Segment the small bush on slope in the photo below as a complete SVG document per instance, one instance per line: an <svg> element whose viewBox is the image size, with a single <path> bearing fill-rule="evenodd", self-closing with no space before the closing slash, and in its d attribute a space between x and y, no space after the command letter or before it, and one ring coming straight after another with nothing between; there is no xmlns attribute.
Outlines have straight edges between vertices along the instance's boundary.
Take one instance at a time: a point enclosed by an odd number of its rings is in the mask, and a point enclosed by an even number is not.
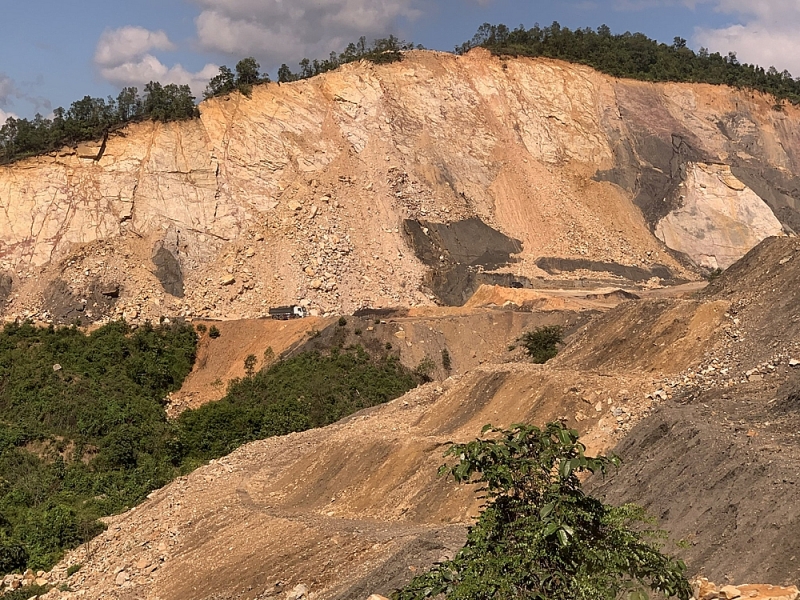
<svg viewBox="0 0 800 600"><path fill-rule="evenodd" d="M558 352L558 345L562 343L563 333L563 328L560 326L545 326L538 327L532 331L524 333L518 340L525 349L527 353L534 363L538 364L542 364L555 357Z"/></svg>
<svg viewBox="0 0 800 600"><path fill-rule="evenodd" d="M465 547L452 560L440 563L394 594L394 600L420 600L439 597L455 600L614 600L626 592L631 600L645 600L647 587L667 596L688 600L692 594L683 563L661 553L657 540L662 533L643 527L649 522L641 508L631 505L612 507L582 493L579 473L605 471L620 461L614 456L587 457L576 432L557 422L542 428L515 424L508 430L484 427L493 437L451 446L445 454L459 458L455 465L443 465L439 474L451 474L458 483L480 483L488 501L468 535Z"/></svg>

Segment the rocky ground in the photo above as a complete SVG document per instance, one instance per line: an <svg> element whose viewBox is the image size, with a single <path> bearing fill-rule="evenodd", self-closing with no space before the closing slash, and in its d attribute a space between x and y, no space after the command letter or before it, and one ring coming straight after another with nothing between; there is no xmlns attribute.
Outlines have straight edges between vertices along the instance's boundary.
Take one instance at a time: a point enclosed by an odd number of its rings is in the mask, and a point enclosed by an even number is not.
<svg viewBox="0 0 800 600"><path fill-rule="evenodd" d="M6 318L32 318L46 322L98 321L123 316L133 323L161 318L258 318L276 304L301 303L320 315L352 312L360 308L463 303L480 285L519 282L532 289L555 279L560 287L586 280L619 287L664 285L698 278L700 271L732 263L765 237L788 231L799 222L794 173L800 170L799 109L772 110L768 97L720 87L618 81L581 66L543 60L501 60L478 50L461 57L431 52L412 52L394 65L353 64L304 82L258 86L250 99L237 94L201 103L201 120L170 124L140 123L110 135L104 144L87 144L0 168L0 297Z"/></svg>
<svg viewBox="0 0 800 600"><path fill-rule="evenodd" d="M615 448L625 461L618 475L588 485L611 500L641 502L687 547L679 550L692 572L722 583L713 596L707 587L701 597L732 599L724 585L748 580L787 585L799 580L793 536L784 534L799 517L792 490L800 475L795 404L800 388L800 349L797 345L795 291L786 286L800 275L800 244L787 237L770 239L694 298L629 299L575 329L564 352L545 366L491 361L418 389L386 405L370 409L327 428L253 443L167 486L131 512L109 519L109 530L65 559L49 577L63 577L70 565L82 565L67 581L70 592L50 592L53 598L287 598L299 588L310 598L355 598L388 593L420 569L456 551L478 503L471 490L435 477L447 442L473 438L484 424L561 419L581 430L592 452ZM763 317L759 305L772 306L772 318ZM775 597L792 596L793 590L773 590Z"/></svg>

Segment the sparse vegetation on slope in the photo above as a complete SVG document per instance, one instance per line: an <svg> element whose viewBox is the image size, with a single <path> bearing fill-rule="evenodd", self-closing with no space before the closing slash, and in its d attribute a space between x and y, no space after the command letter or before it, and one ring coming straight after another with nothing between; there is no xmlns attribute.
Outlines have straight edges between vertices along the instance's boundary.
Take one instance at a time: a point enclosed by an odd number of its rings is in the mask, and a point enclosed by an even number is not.
<svg viewBox="0 0 800 600"><path fill-rule="evenodd" d="M400 396L416 386L418 381L410 371L401 365L397 357L390 355L374 360L360 346L342 350L334 349L329 354L306 352L250 376L230 382L226 398L182 414L178 421L180 461L186 466L224 455L243 444L254 440L327 425L359 410L379 404Z"/></svg>
<svg viewBox="0 0 800 600"><path fill-rule="evenodd" d="M459 458L455 465L444 465L439 473L452 475L458 483L480 483L488 499L475 525L469 529L466 545L453 559L436 565L431 571L417 577L394 595L395 600L420 600L439 597L462 600L497 599L614 600L624 594L631 600L646 600L648 588L662 595L688 600L692 594L683 562L662 554L658 541L663 533L649 528L649 521L641 508L631 505L613 507L583 493L580 473L603 473L620 462L615 456L588 457L576 431L554 421L542 429L526 425L514 425L508 430L485 427L482 434L491 433L489 438L451 446L445 455Z"/></svg>
<svg viewBox="0 0 800 600"><path fill-rule="evenodd" d="M589 28L571 30L555 22L551 26L526 29L521 26L513 30L504 25L483 24L472 39L456 48L456 53L464 53L475 47L483 47L498 55L554 58L587 65L612 76L650 81L665 81L719 84L752 89L771 94L778 100L788 100L794 104L800 103L800 80L794 79L788 71L740 63L734 51L725 56L701 48L698 54L686 46L686 40L676 37L671 45L660 43L640 33L613 34L605 24L596 30ZM774 108L781 108L778 102Z"/></svg>
<svg viewBox="0 0 800 600"><path fill-rule="evenodd" d="M305 353L256 373L232 382L223 401L184 413L175 424L167 421L163 398L182 384L194 361L197 338L192 327L182 324L140 327L134 331L122 322L109 324L88 335L76 328L38 328L29 323L7 325L0 335L0 573L28 568L47 569L67 550L85 542L104 528L97 519L132 507L152 491L208 459L219 457L252 440L329 424L353 412L397 397L415 386L418 380L393 357L372 359L360 346L328 354Z"/></svg>

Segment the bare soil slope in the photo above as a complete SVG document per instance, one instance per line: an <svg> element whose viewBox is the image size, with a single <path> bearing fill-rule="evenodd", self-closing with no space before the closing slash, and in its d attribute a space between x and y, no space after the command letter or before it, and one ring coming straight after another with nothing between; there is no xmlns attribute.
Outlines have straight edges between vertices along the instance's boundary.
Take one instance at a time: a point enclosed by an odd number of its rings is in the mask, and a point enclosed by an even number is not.
<svg viewBox="0 0 800 600"><path fill-rule="evenodd" d="M800 274L800 242L787 238L769 239L695 299L629 299L578 329L558 357L543 367L521 363L485 364L323 429L253 443L154 493L140 508L110 520L111 528L88 547L72 552L59 569L78 562L85 564L70 583L85 598L282 598L294 586L303 582L319 598L359 598L374 592L387 593L436 560L453 553L478 505L472 491L434 476L447 442L472 439L483 425L561 419L580 429L593 452L616 446L627 463L617 477L590 484L614 501L642 501L675 536L691 542L683 552L692 572L704 572L716 580L759 580L777 584L798 580L795 539L786 533L799 517L793 491L800 472L796 413L800 379L791 357L798 353L797 306L789 286ZM764 306L773 306L771 318L760 318Z"/></svg>
<svg viewBox="0 0 800 600"><path fill-rule="evenodd" d="M800 307L797 282L800 278L800 242L776 238L767 240L710 285L702 295L702 302L730 302L724 325L716 331L699 367L689 372L693 379L674 381L671 396L652 417L641 422L616 449L627 463L621 473L604 483L596 482L597 488L615 502L632 501L646 506L674 536L691 542L685 553L692 567L719 581L765 580L775 583L792 583L800 579L800 545L792 533L800 523L800 506L796 501L800 472Z"/></svg>

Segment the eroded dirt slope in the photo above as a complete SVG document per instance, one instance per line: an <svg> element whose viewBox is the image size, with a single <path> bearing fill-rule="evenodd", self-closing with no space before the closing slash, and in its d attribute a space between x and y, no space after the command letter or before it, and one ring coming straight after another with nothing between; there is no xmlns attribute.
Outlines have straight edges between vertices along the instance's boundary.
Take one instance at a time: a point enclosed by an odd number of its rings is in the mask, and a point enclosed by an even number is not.
<svg viewBox="0 0 800 600"><path fill-rule="evenodd" d="M0 168L0 293L7 301L4 314L65 322L123 316L134 322L163 315L220 318L261 317L270 305L303 302L319 314L349 312L365 306L460 304L481 284L520 282L532 288L549 279L595 278L611 285L627 285L629 276L641 284L696 278L695 265L726 267L765 237L799 226L800 109L791 107L776 113L769 98L748 91L701 85L653 84L612 79L585 67L544 60L502 60L477 50L461 57L433 52L412 52L393 65L353 64L307 81L258 86L250 99L237 95L203 102L201 119L183 123L132 125L105 140Z"/></svg>
<svg viewBox="0 0 800 600"><path fill-rule="evenodd" d="M472 491L434 476L447 442L472 439L483 425L560 419L581 430L592 452L616 447L626 464L617 477L591 484L613 500L644 503L675 536L691 543L683 552L692 573L703 572L715 580L760 581L777 584L798 580L794 538L786 533L800 516L793 492L800 466L796 444L798 379L797 302L786 286L800 276L800 242L787 238L769 239L705 291L693 298L627 300L577 330L559 357L543 366L520 363L484 364L323 429L253 443L156 492L138 509L111 519L110 528L87 547L76 550L60 565L85 564L70 583L85 598L283 598L294 585L305 583L317 598L359 598L374 592L386 593L459 546L477 503ZM760 304L773 306L772 320L763 319Z"/></svg>

